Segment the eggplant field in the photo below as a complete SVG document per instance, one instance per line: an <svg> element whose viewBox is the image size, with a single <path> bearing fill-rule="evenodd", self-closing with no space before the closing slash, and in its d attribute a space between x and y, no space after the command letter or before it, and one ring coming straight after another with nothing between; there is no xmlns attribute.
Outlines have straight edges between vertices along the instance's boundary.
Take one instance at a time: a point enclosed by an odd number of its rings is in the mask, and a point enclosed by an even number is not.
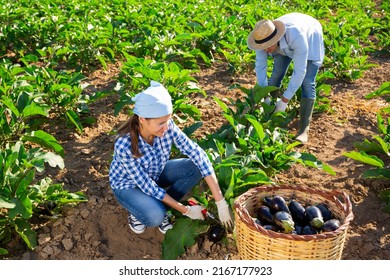
<svg viewBox="0 0 390 280"><path fill-rule="evenodd" d="M118 129L132 114L133 96L148 87L151 80L160 82L168 89L173 101L172 119L192 139L204 149L213 165L224 197L235 213L234 204L241 195L258 186L296 186L321 191L339 191L345 193L351 201L353 217L348 227L341 258L345 260L390 260L390 2L362 0L328 1L287 0L283 1L219 0L189 1L163 0L77 0L0 0L0 195L0 258L5 260L237 260L241 258L238 246L238 231L227 232L214 227L212 219L192 220L170 209L174 227L164 235L155 228L147 228L143 234L137 235L129 228L126 211L116 200L110 187L108 175ZM247 47L247 37L260 19L275 19L289 12L301 12L317 18L324 28L325 58L317 76L317 91L308 144L302 146L294 139L298 126L300 89L291 100L285 112L274 113L271 107L260 101L276 88L257 86L255 67L255 52ZM217 217L217 209L209 189L203 179L186 198L195 198ZM286 88L293 69L291 64L280 88ZM183 157L175 147L170 157ZM290 227L279 234L296 234ZM321 229L308 235L323 234L326 229ZM269 76L272 70L271 58L267 67ZM340 220L330 225L339 227Z"/></svg>

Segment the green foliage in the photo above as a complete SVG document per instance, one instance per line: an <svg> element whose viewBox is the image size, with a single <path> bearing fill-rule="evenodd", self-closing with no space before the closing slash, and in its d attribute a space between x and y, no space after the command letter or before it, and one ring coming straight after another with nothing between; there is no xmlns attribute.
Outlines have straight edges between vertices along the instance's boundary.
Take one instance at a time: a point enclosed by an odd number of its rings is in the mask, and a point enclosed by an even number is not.
<svg viewBox="0 0 390 280"><path fill-rule="evenodd" d="M85 195L79 193L70 193L64 190L61 184L52 184L51 179L47 178L42 179L36 184L35 179L36 172L42 173L45 169L45 164L55 167L64 168L64 163L61 157L50 152L46 152L39 148L33 148L26 150L21 141L14 145L0 150L0 212L0 244L6 244L11 240L14 233L17 233L31 250L37 246L36 233L32 228L29 222L35 212L44 205L51 205L50 210L54 212L59 210L63 205L86 201Z"/></svg>
<svg viewBox="0 0 390 280"><path fill-rule="evenodd" d="M373 167L374 168L363 171L362 178L377 179L390 180L390 172L389 165L385 163L390 161L390 118L385 119L381 112L386 113L390 113L390 106L377 113L377 125L378 135L371 135L371 139L365 139L362 141L353 143L356 150L348 153L344 153L344 156ZM380 88L371 93L366 95L367 99L382 97L389 94L389 81L380 86ZM390 214L390 203L389 190L384 190L380 192L380 196L387 205L383 210Z"/></svg>
<svg viewBox="0 0 390 280"><path fill-rule="evenodd" d="M309 3L305 1L282 1L266 2L238 0L233 2L217 0L198 2L191 1L184 3L176 0L164 1L127 1L125 6L122 1L81 1L67 0L66 2L57 0L9 1L1 0L2 8L0 15L0 54L5 55L10 49L14 52L16 60L28 54L34 54L46 65L55 67L64 63L78 71L90 70L100 66L106 68L108 63L122 59L125 53L158 61L177 62L185 68L198 69L201 63L209 66L221 56L228 61L231 71L243 72L253 68L254 53L247 48L246 39L257 21L264 18L274 19L286 13L293 11L307 13L319 19L323 25L326 44L326 58L324 66L338 77L353 79L360 77L364 71L372 67L367 61L367 52L376 51L388 51L389 43L389 4L385 1L377 8L373 1L365 0L358 3L352 0L345 1L336 5L334 1L323 0ZM373 38L377 41L376 46L372 42Z"/></svg>
<svg viewBox="0 0 390 280"><path fill-rule="evenodd" d="M199 234L203 233L207 231L208 225L201 221L197 220L194 221L188 218L180 218L175 220L174 228L166 232L165 237L162 243L162 259L166 260L170 260L177 259L177 257L184 253L186 248L194 245Z"/></svg>
<svg viewBox="0 0 390 280"><path fill-rule="evenodd" d="M334 175L334 171L327 165L319 161L315 156L305 153L299 153L293 150L300 143L292 140L286 129L280 128L288 123L288 115L284 113L273 113L273 108L261 101L277 88L273 87L261 87L257 85L252 89L240 88L246 93L246 97L235 100L230 100L231 104L226 104L217 98L215 99L222 109L228 122L213 134L199 144L206 149L215 168L220 185L226 199L232 202L237 197L252 187L257 185L273 183L272 178L278 173L288 169L293 165L297 163L320 169Z"/></svg>
<svg viewBox="0 0 390 280"><path fill-rule="evenodd" d="M156 63L148 59L138 58L130 55L126 55L127 61L122 67L119 79L119 85L116 89L120 96L118 101L115 106L115 114L117 114L127 105L133 104L132 97L149 86L151 80L159 81L166 87L172 98L173 108L173 115L175 119L182 123L186 121L190 118L195 120L199 120L201 115L200 111L196 106L191 104L190 99L193 94L201 94L205 97L205 92L197 86L195 78L191 77L192 71L184 69L176 62L166 63L164 62Z"/></svg>
<svg viewBox="0 0 390 280"><path fill-rule="evenodd" d="M56 139L41 127L49 118L65 122L82 134L85 125L95 122L89 113L88 104L111 93L110 91L85 94L84 74L97 68L108 69L109 63L117 63L122 66L113 91L120 96L114 108L115 115L132 103L131 97L148 86L152 79L163 83L172 95L174 103L174 118L183 124L192 118L196 123L184 129L190 134L200 127L200 112L190 99L198 94L206 96L193 76L198 69L209 67L218 60L227 61L230 73L252 73L255 53L247 48L246 39L257 21L264 18L274 19L291 11L307 13L319 19L323 25L326 53L324 64L317 78L317 111L330 112L329 98L330 86L326 81L341 78L348 80L358 79L374 65L369 62L367 54L389 52L389 2L383 1L379 4L371 0L319 1L288 0L271 2L242 0L226 1L217 0L199 1L124 1L26 0L12 1L0 0L0 57L5 58L0 65L0 149L3 153L16 143L22 142L27 155L32 146L38 146L39 153L46 154L46 163L59 164L58 158L47 155L64 155L64 150ZM199 142L207 151L214 164L225 195L230 201L251 186L264 183L272 183L275 175L297 163L334 174L333 170L308 153L298 153L294 149L298 143L292 140L285 128L295 113L293 99L288 113L272 114L273 107L260 101L275 89L265 88L246 89L241 87L246 94L244 100L231 100L228 105L217 98L213 99L223 110L227 123L216 132ZM351 153L350 156L377 166L363 175L368 178L389 176L378 154L388 155L389 127L384 115L390 113L390 108L384 108L378 116L378 135L355 146L364 153ZM44 193L61 193L61 198L35 194L35 198L43 203L40 208L52 210L54 200L78 200L58 190L59 186L45 181L38 183L31 181L27 189L45 188ZM19 218L0 232L0 240L7 240L12 228L33 246L34 235L25 219ZM386 97L389 88L387 83L366 98ZM34 166L26 176L22 171L19 180L25 181L34 177ZM28 208L28 198L22 197L18 203L18 209ZM0 201L6 210L13 201ZM199 200L207 204L207 196L199 194ZM8 219L0 219L0 225L8 225ZM170 252L169 259L178 255ZM22 214L27 218L29 210ZM6 250L0 249L0 255Z"/></svg>
<svg viewBox="0 0 390 280"><path fill-rule="evenodd" d="M390 190L385 190L380 193L380 198L385 204L386 202L386 205L383 210L384 212L385 210L385 212L390 214Z"/></svg>
<svg viewBox="0 0 390 280"><path fill-rule="evenodd" d="M390 117L387 121L387 125L380 113L377 113L378 130L379 134L378 135L374 135L369 139L365 139L362 141L353 143L357 151L352 151L343 154L346 156L362 163L375 167L375 169L365 171L362 175L363 178L379 178L390 179L390 175L389 170L386 166L384 160L378 156L385 156L389 161L390 157Z"/></svg>
<svg viewBox="0 0 390 280"><path fill-rule="evenodd" d="M385 97L385 98L390 96L390 82L386 82L382 84L381 84L380 88L365 96L366 99L372 99L378 97Z"/></svg>
<svg viewBox="0 0 390 280"><path fill-rule="evenodd" d="M0 101L0 108L6 111L7 116L2 115L0 118L8 118L0 122L4 128L2 137L4 142L10 140L27 130L33 130L46 121L49 115L60 120L64 119L81 133L83 132L83 123L90 123L94 121L90 116L82 117L90 112L86 104L93 101L93 97L88 97L82 93L83 89L80 82L86 77L79 73L72 73L65 71L57 71L49 68L39 67L30 64L34 59L32 55L28 59L24 59L25 67L3 60L0 64L0 72L2 76L0 87L2 94Z"/></svg>

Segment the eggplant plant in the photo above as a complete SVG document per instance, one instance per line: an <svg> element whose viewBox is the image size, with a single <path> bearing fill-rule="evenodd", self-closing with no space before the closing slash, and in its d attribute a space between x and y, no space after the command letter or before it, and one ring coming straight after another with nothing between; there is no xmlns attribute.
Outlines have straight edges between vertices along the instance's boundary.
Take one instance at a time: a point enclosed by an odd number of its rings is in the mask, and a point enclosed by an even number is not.
<svg viewBox="0 0 390 280"><path fill-rule="evenodd" d="M273 107L261 102L270 93L275 90L275 87L261 87L257 85L253 89L247 90L241 87L247 95L243 100L231 101L231 104L226 104L217 98L215 99L222 109L227 122L216 132L199 143L203 148L207 150L213 163L226 199L232 200L253 186L263 184L272 183L275 175L280 172L288 169L296 163L306 166L321 169L331 174L335 174L332 168L318 160L315 156L304 152L300 153L293 149L300 144L292 140L287 130L280 127L285 125L288 120L288 116L285 112L273 114Z"/></svg>
<svg viewBox="0 0 390 280"><path fill-rule="evenodd" d="M199 93L205 96L205 92L197 86L197 80L191 76L192 71L185 69L175 62L167 63L165 62L157 63L149 59L139 58L126 54L127 62L122 66L118 81L118 86L116 89L120 97L115 106L114 114L117 114L128 105L133 104L131 99L134 95L143 90L150 84L150 80L155 80L163 83L169 92L172 98L173 108L173 117L182 124L191 118L196 121L200 120L201 112L195 105L191 104L191 94Z"/></svg>
<svg viewBox="0 0 390 280"><path fill-rule="evenodd" d="M353 145L356 149L354 151L342 153L343 155L354 160L368 165L372 167L362 173L362 178L375 179L390 180L390 169L388 164L385 163L390 161L390 118L384 118L384 115L390 113L390 107L385 107L379 112L377 112L377 129L378 133L376 135L372 135L370 139L365 139L360 142L354 142ZM382 84L379 89L365 96L367 99L379 97L383 97L386 98L390 92L390 83L388 82ZM380 192L379 196L386 205L383 210L388 213L390 213L390 190L387 189Z"/></svg>
<svg viewBox="0 0 390 280"><path fill-rule="evenodd" d="M18 142L14 145L9 145L4 149L0 149L0 245L8 243L16 234L23 239L28 248L32 249L37 246L36 234L29 221L35 214L39 214L42 209L48 210L47 215L53 216L60 213L61 207L67 204L74 204L87 201L86 196L80 192L72 193L65 190L61 184L53 184L50 178L44 178L38 181L36 177L36 172L42 173L45 169L45 164L54 167L64 168L64 163L62 157L51 152L46 152L40 148L25 149L23 142Z"/></svg>

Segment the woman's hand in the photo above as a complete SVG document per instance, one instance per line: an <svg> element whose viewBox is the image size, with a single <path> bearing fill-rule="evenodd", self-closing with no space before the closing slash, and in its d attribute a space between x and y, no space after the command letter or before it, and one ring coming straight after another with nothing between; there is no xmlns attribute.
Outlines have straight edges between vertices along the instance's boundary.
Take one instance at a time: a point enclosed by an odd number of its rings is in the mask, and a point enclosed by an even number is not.
<svg viewBox="0 0 390 280"><path fill-rule="evenodd" d="M233 228L233 224L232 215L230 208L225 199L223 198L222 200L216 201L216 205L217 205L219 219L222 224L228 229L232 229Z"/></svg>
<svg viewBox="0 0 390 280"><path fill-rule="evenodd" d="M194 220L196 219L200 220L204 220L205 218L202 212L202 211L206 208L200 205L194 205L192 206L186 206L188 210L187 211L184 215Z"/></svg>

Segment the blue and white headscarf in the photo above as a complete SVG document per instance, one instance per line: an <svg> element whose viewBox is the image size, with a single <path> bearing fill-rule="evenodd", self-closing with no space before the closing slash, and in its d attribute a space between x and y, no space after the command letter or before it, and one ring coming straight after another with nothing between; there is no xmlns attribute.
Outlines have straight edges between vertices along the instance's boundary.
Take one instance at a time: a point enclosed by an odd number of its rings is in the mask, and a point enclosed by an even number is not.
<svg viewBox="0 0 390 280"><path fill-rule="evenodd" d="M170 95L165 87L159 83L155 81L151 81L150 87L138 94L131 99L135 102L133 113L141 117L150 118L159 118L168 115L172 113L172 100Z"/></svg>

